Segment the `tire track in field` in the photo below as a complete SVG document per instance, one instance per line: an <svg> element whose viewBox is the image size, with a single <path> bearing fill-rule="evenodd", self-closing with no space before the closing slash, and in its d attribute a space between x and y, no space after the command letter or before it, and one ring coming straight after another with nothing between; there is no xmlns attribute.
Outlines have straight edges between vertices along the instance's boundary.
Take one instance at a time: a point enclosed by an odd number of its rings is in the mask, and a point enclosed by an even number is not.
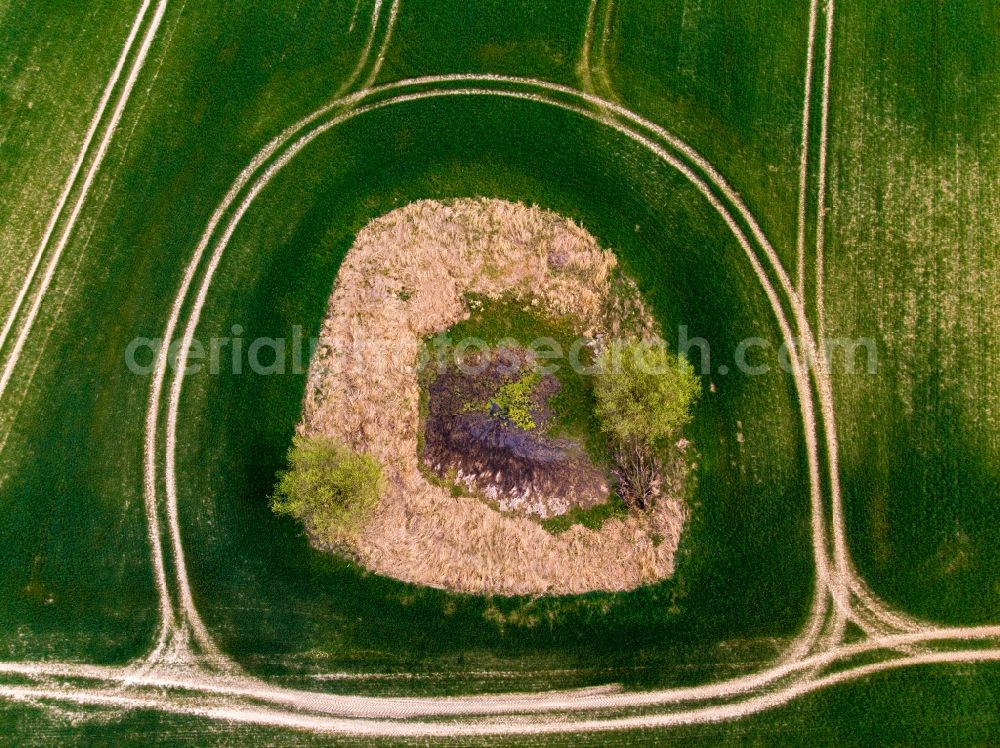
<svg viewBox="0 0 1000 748"><path fill-rule="evenodd" d="M831 381L824 356L825 330L821 323L823 303L823 254L825 243L825 206L830 100L830 87L834 17L833 1L824 2L824 29L821 92L821 110L816 219L816 251L817 339L819 346L811 357L812 374L820 397L824 434L830 461L829 481L831 496L831 517L834 576L834 584L830 591L848 613L828 637L831 642L842 637L848 620L855 622L868 636L920 629L921 624L908 616L890 611L874 596L858 575L847 548L842 504ZM805 307L806 248L811 115L813 107L813 83L815 78L819 0L812 0L810 6L802 117L802 142L800 155L798 215L796 247L797 263L797 289L801 305Z"/></svg>
<svg viewBox="0 0 1000 748"><path fill-rule="evenodd" d="M855 597L860 607L849 603L851 617L869 636L893 632L927 630L929 626L908 615L892 611L874 595L858 574L851 558L847 544L838 455L839 451L831 376L823 350L816 350L813 359L813 372L820 401L825 441L827 445L833 534L834 564L840 594ZM826 214L827 170L829 138L830 97L835 11L835 0L825 0L825 24L824 37L817 189L815 263L816 322L817 328L816 338L822 346L826 341L824 296L824 258L826 234ZM803 170L807 163L805 153L808 146L808 118L815 38L817 0L813 0L810 15L810 60L807 65L803 134ZM799 270L804 287L805 190L800 194L800 236L803 242ZM805 184L804 171L800 175L800 187Z"/></svg>
<svg viewBox="0 0 1000 748"><path fill-rule="evenodd" d="M804 296L805 284L806 209L808 185L808 170L811 110L812 106L812 88L818 8L819 0L811 0L810 6L807 51L804 79L804 100L802 122L802 138L800 154L797 244L797 287L800 297Z"/></svg>
<svg viewBox="0 0 1000 748"><path fill-rule="evenodd" d="M387 25L379 51L367 77L362 86L362 90L366 90L371 88L378 76L384 63L386 55L390 45L397 21L400 4L400 0L393 0L390 10Z"/></svg>
<svg viewBox="0 0 1000 748"><path fill-rule="evenodd" d="M183 371L186 364L185 353L189 348L213 275L228 241L246 210L270 179L300 150L318 135L345 120L392 103L450 95L492 95L526 99L554 105L603 122L590 107L549 100L537 94L485 89L430 91L399 96L387 103L370 104L343 112L329 121L319 124L299 139L273 163L255 183L231 219L211 258L181 345L181 357L176 366L177 373ZM720 214L737 237L763 283L786 340L791 340L792 334L777 296L741 228L708 186L687 166L655 143L619 123L605 122L651 150L693 182ZM180 374L175 374L168 407L167 464L167 503L176 558L182 559L182 546L176 520L176 468L173 455L176 443L177 415L184 380ZM575 90L538 81L497 76L459 76L430 77L381 87L378 91L382 93L408 86L447 83L483 82L521 85L544 91L580 96ZM196 251L188 272L193 274L218 226L218 221L244 186L248 173L273 156L281 145L273 141L244 172L217 210ZM806 372L799 361L793 361L805 424L815 424ZM821 546L823 537L821 500L818 490L818 463L814 461L812 470L815 538ZM817 597L808 631L818 631L825 611L824 602ZM185 609L197 616L189 592L185 593L186 575L180 581ZM811 456L816 454L815 428L806 426L805 435ZM817 554L816 560L821 581L827 578L825 554ZM162 357L157 367L155 393L162 385L165 363ZM685 150L700 159L692 149L664 132ZM165 339L172 339L175 322L173 316ZM321 111L328 113L345 106L332 105ZM807 652L813 642L808 640L799 644ZM180 308L184 298L178 297L175 307ZM150 414L158 412L151 400ZM588 104L600 104L599 100L591 99ZM288 131L297 131L300 127L294 126ZM186 274L185 289L190 284ZM356 102L360 96L348 97Z"/></svg>
<svg viewBox="0 0 1000 748"><path fill-rule="evenodd" d="M389 46L398 15L400 0L393 0L389 12L385 30L377 54L372 62L372 53L378 33L380 21L384 14L382 12L384 0L375 0L370 22L370 30L357 64L351 73L344 81L332 97L336 100L352 90L365 71L366 67L371 66L360 88L364 90L370 87L379 73Z"/></svg>
<svg viewBox="0 0 1000 748"><path fill-rule="evenodd" d="M0 350L13 329L20 310L30 291L72 194L76 190L80 174L89 157L90 165L79 188L79 193L50 257L26 317L0 376L0 401L6 391L47 291L111 143L165 14L168 0L159 0L110 117L105 126L94 156L90 158L91 148L112 98L152 5L152 0L144 0L136 16L121 54L105 89L97 111L91 121L83 145L54 210L25 282L0 335ZM162 555L158 538L150 540L156 582L164 577L162 566ZM169 610L169 600L158 583L160 594L158 603L162 614ZM147 522L156 520L147 513Z"/></svg>
<svg viewBox="0 0 1000 748"><path fill-rule="evenodd" d="M78 197L52 251L31 304L0 376L0 399L2 399L35 321L44 298L85 203L95 178L99 171L165 13L168 0L160 0L156 8L112 113L81 185ZM43 240L34 258L27 277L0 334L0 350L5 345L42 264L51 241L89 154L92 143L150 8L153 0L145 0L136 17L122 53L109 81L88 131L81 151L48 224Z"/></svg>
<svg viewBox="0 0 1000 748"><path fill-rule="evenodd" d="M787 691L804 681L821 678L823 672L881 652L889 652L917 645L957 641L962 643L1000 641L1000 626L981 626L896 635L835 647L792 663L782 664L734 681L633 693L609 686L531 693L436 697L409 697L338 695L269 685L251 677L161 672L136 675L123 668L62 663L0 663L0 673L49 681L54 678L94 681L138 689L164 690L255 701L314 713L352 718L380 718L397 719L571 713L620 709L645 709L705 702L701 708L721 706L710 702L726 696L746 696L769 687ZM942 665L951 661L947 657L963 651L930 650ZM798 674L806 674L810 677L795 679L782 686L780 682ZM891 668L898 659L892 656L881 662ZM1000 653L999 649L985 650Z"/></svg>
<svg viewBox="0 0 1000 748"><path fill-rule="evenodd" d="M810 126L815 58L819 0L811 0L808 25L802 120L802 141L800 155L798 221L796 238L798 311L806 327L811 330L805 310L806 224L806 207L808 198ZM843 639L848 621L854 621L859 624L867 635L880 633L858 617L852 609L850 588L843 567L843 547L837 544L836 511L831 515L833 554L832 564L834 571L829 580L828 590L839 613L824 635L824 645L832 646ZM819 389L824 381L822 375L817 377L815 371L824 342L822 337L817 335L815 348L808 352L808 365ZM827 441L828 453L834 451ZM832 18L831 14L825 10L826 17ZM827 93L829 89L823 88L823 95ZM831 482L830 491L836 490ZM830 503L836 503L832 497Z"/></svg>
<svg viewBox="0 0 1000 748"><path fill-rule="evenodd" d="M0 350L2 350L41 263L46 249L79 174L85 162L92 141L123 70L151 2L146 0L142 4L134 20L122 51L104 89L96 111L85 134L83 143L44 232L42 240L30 266L26 278L0 333Z"/></svg>
<svg viewBox="0 0 1000 748"><path fill-rule="evenodd" d="M45 686L0 686L0 698L15 700L45 700L110 707L141 708L170 712L178 711L225 722L275 724L312 731L375 736L400 735L437 737L488 734L495 735L581 732L664 727L735 720L787 704L801 696L900 667L1000 661L1000 649L963 649L956 651L932 651L853 666L801 680L733 702L690 707L685 710L592 719L575 716L581 712L606 713L617 708L633 710L688 700L679 691L704 691L706 687L640 694L589 689L543 694L512 694L499 696L394 698L312 694L308 701L293 689L273 689L264 695L246 683L218 677L210 683L191 679L151 677L141 683L149 693L134 688L130 694L114 688L84 688L70 683L54 685L50 678L59 675L75 679L95 677L111 684L118 679L112 668L82 668L43 664L35 671L0 665L0 671L45 680ZM804 660L798 668L816 670L874 651L871 643L846 647ZM899 648L906 640L929 639L928 635L915 634L885 643L887 648ZM445 721L404 721L423 718L445 718ZM245 718L250 712L265 720Z"/></svg>
<svg viewBox="0 0 1000 748"><path fill-rule="evenodd" d="M607 56L612 34L615 8L615 0L591 0L585 25L585 30L576 71L584 91L612 101L620 101L611 80Z"/></svg>
<svg viewBox="0 0 1000 748"><path fill-rule="evenodd" d="M621 101L615 89L611 77L608 55L613 29L614 16L617 8L615 0L605 0L605 7L597 56L598 63L597 74L601 80L604 97L612 100Z"/></svg>
<svg viewBox="0 0 1000 748"><path fill-rule="evenodd" d="M168 363L168 350L165 344L157 354L146 419L146 437L144 443L144 495L150 541L159 558L156 574L161 602L161 629L155 646L142 667L147 669L156 666L165 656L170 663L189 663L196 660L187 643L188 633L216 665L221 668L234 667L219 651L196 609L191 595L180 534L176 503L176 481L167 481L167 519L179 599L179 611L175 612L166 575L160 533L156 447L159 428L159 409ZM241 172L213 214L192 261L185 270L162 340L172 342L180 321L181 310L209 241L228 209L255 174L273 155L299 131L341 104L341 93L353 87L369 63L383 6L382 0L376 0L371 19L371 30L358 63L334 97L334 104L315 112L285 130L267 144ZM400 0L393 0L383 42L366 80L375 78L382 64L398 14ZM171 447L165 470L171 476L176 469ZM168 426L168 444L176 428Z"/></svg>
<svg viewBox="0 0 1000 748"><path fill-rule="evenodd" d="M65 281L60 295L49 304L53 307L52 319L60 319L66 303L75 287L78 276L95 231L99 217L119 176L117 170L111 172L105 180L104 190L90 210L96 216L83 235L78 235L79 251L70 269L64 269ZM175 20L173 28L161 39L162 49L157 66L145 88L145 95L140 103L133 98L133 106L138 102L138 107L130 118L130 126L124 135L119 135L119 148L123 155L127 152L150 98L150 93L155 85L179 21ZM23 390L19 395L11 400L9 417L12 423L17 417L25 397ZM46 360L43 356L37 356L24 377L25 382L32 382L38 370ZM50 325L41 333L35 345L43 351L55 329L55 325ZM4 430L0 435L0 453L1 455L10 435L10 430ZM177 16L183 13L187 0L182 0ZM0 475L0 489L4 481Z"/></svg>
<svg viewBox="0 0 1000 748"><path fill-rule="evenodd" d="M375 0L370 21L370 30L358 61L355 67L334 94L335 99L349 91L362 74L370 58L377 31L378 22L381 11L383 0ZM360 6L360 0L357 1L350 26L351 31L353 29Z"/></svg>
<svg viewBox="0 0 1000 748"><path fill-rule="evenodd" d="M361 0L355 0L355 2L349 24L348 29L348 34L353 33L359 14L361 5Z"/></svg>
<svg viewBox="0 0 1000 748"><path fill-rule="evenodd" d="M826 205L828 141L830 101L831 65L833 46L835 0L826 0L826 32L824 48L824 57L821 111L821 131L819 161L816 254L816 297L817 337L821 340L825 340L824 275L825 223L827 209Z"/></svg>

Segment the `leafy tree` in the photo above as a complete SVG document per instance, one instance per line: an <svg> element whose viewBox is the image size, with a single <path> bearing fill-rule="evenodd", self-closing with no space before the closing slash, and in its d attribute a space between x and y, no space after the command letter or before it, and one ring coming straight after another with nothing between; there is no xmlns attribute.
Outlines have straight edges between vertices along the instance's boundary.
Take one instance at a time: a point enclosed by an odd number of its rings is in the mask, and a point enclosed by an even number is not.
<svg viewBox="0 0 1000 748"><path fill-rule="evenodd" d="M668 351L662 343L655 344L642 341L629 341L613 343L600 354L595 384L596 412L603 429L611 435L617 443L616 458L620 492L626 503L646 509L659 491L661 467L659 454L666 442L691 420L691 409L700 394L701 386L692 366L684 357Z"/></svg>
<svg viewBox="0 0 1000 748"><path fill-rule="evenodd" d="M622 442L637 441L650 445L672 436L691 420L691 407L700 394L701 385L690 363L682 356L668 352L663 345L632 341L614 344L606 348L598 358L598 371L595 387L597 414L605 430Z"/></svg>
<svg viewBox="0 0 1000 748"><path fill-rule="evenodd" d="M356 452L339 440L321 436L309 437L295 436L288 454L289 469L279 473L276 489L271 501L272 508L278 515L290 515L302 521L309 534L321 541L336 545L356 534L364 524L377 504L383 487L382 468L373 457Z"/></svg>

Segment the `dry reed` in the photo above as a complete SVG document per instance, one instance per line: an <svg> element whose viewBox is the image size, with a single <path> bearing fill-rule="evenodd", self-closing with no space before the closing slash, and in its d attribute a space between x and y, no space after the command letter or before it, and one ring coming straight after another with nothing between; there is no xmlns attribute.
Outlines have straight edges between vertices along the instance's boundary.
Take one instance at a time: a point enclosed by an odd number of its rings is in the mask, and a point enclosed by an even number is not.
<svg viewBox="0 0 1000 748"><path fill-rule="evenodd" d="M425 480L418 467L419 388L415 366L424 339L469 316L463 294L472 293L494 298L513 293L557 313L576 317L587 334L612 334L608 313L615 257L581 227L553 213L500 200L466 199L445 203L420 200L374 220L360 232L340 269L309 375L301 433L334 435L377 458L385 467L388 490L352 550L358 561L373 571L410 582L468 592L507 594L580 593L593 590L626 590L670 576L686 513L676 485L648 512L631 512L626 519L608 519L598 531L578 525L554 535L530 519L502 514L476 498L456 497Z"/></svg>

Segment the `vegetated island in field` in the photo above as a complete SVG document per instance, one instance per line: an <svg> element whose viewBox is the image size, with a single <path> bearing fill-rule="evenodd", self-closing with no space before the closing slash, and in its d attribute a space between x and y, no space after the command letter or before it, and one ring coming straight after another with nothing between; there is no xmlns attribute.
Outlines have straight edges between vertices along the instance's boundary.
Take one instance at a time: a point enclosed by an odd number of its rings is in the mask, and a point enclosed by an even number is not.
<svg viewBox="0 0 1000 748"><path fill-rule="evenodd" d="M409 582L466 592L496 594L573 594L596 590L623 591L670 576L687 514L683 499L689 470L680 433L701 387L689 364L659 347L646 345L658 332L634 285L618 270L615 256L575 223L542 209L491 199L464 199L448 202L418 201L376 219L361 231L340 268L308 377L303 417L273 501L274 509L301 519L314 546L349 555L369 570ZM554 342L568 358L551 359Z"/></svg>

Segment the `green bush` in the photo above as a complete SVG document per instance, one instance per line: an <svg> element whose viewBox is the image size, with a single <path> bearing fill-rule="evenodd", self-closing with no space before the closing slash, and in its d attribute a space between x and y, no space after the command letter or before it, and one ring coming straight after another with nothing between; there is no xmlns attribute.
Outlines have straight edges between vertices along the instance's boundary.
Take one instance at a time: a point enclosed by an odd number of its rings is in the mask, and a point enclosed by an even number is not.
<svg viewBox="0 0 1000 748"><path fill-rule="evenodd" d="M322 542L337 544L355 535L363 526L378 502L383 486L382 468L373 457L355 452L341 441L326 437L307 437L295 436L288 454L289 469L279 473L276 489L271 501L272 508L278 515L290 515L302 521L309 535Z"/></svg>
<svg viewBox="0 0 1000 748"><path fill-rule="evenodd" d="M634 341L609 345L598 358L598 370L595 384L596 412L602 427L615 443L614 462L619 494L628 507L649 509L661 491L663 465L662 456L666 442L691 420L691 408L700 394L700 382L691 365L683 356L669 353L663 345Z"/></svg>
<svg viewBox="0 0 1000 748"><path fill-rule="evenodd" d="M691 408L700 395L701 384L690 363L682 356L668 352L664 345L631 341L615 343L607 347L598 358L598 371L595 384L596 410L603 429L622 443L638 443L650 446L673 435L691 420Z"/></svg>

